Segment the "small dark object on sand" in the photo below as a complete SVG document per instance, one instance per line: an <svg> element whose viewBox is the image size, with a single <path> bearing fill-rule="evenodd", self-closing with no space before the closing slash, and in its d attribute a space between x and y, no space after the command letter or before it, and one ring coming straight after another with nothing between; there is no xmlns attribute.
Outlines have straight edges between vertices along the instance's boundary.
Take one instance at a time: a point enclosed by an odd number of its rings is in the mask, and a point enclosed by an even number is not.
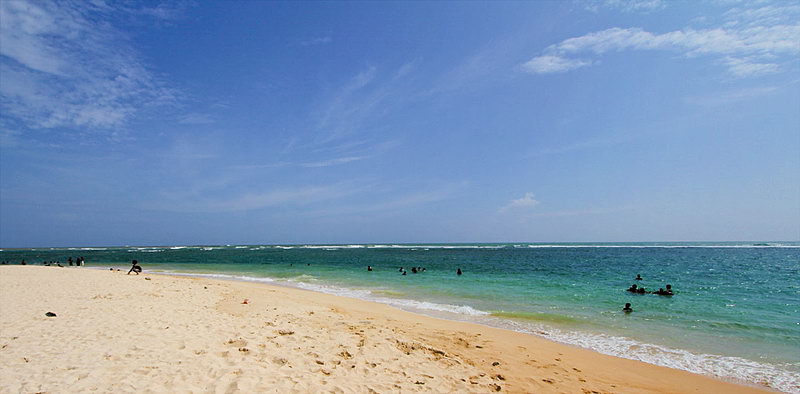
<svg viewBox="0 0 800 394"><path fill-rule="evenodd" d="M151 280L151 278L147 277L143 278L146 280Z"/></svg>
<svg viewBox="0 0 800 394"><path fill-rule="evenodd" d="M51 312L47 312L45 315L48 317L56 317L57 315L55 313Z"/></svg>

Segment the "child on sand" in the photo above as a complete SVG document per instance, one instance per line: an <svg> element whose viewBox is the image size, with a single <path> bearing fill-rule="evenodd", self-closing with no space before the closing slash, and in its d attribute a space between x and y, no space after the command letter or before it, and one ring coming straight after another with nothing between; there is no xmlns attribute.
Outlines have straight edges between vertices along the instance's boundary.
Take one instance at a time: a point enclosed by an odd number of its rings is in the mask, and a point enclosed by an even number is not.
<svg viewBox="0 0 800 394"><path fill-rule="evenodd" d="M133 260L132 262L132 266L128 273L127 272L128 276L131 272L135 272L138 276L142 271L142 267L138 265L138 261L137 260Z"/></svg>

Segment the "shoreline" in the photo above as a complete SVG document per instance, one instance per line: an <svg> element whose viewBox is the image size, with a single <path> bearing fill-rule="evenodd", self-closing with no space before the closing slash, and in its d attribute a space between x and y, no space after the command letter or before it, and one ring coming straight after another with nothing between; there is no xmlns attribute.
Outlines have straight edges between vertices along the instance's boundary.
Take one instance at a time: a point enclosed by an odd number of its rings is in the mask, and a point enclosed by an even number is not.
<svg viewBox="0 0 800 394"><path fill-rule="evenodd" d="M238 392L270 387L291 391L335 391L336 386L346 391L443 391L580 392L773 392L765 387L753 386L603 354L529 334L474 323L441 319L398 309L388 305L274 284L181 276L160 273L126 276L124 271L82 270L61 270L50 267L0 267L0 291L5 300L32 300L23 305L6 302L0 309L0 338L3 347L0 356L8 372L0 380L0 391L72 391L95 387L121 391L149 389L149 384L164 384L176 362L192 377L171 384L173 390L192 390L196 381L219 385L221 380ZM104 354L87 355L73 347L61 348L32 334L40 330L43 335L62 321L70 325L70 337L94 336ZM64 350L61 359L72 359L92 370L118 370L121 364L144 373L144 381L80 377L85 368L52 370L53 356ZM43 317L48 307L59 316L55 318ZM136 338L147 338L145 345L137 345ZM116 349L127 347L127 353L120 354ZM159 354L155 360L148 348ZM70 319L79 314L82 320Z"/></svg>
<svg viewBox="0 0 800 394"><path fill-rule="evenodd" d="M196 273L167 270L163 271L156 270L149 273L190 278L195 278L259 284L282 287L375 303L406 312L431 318L478 325L528 335L554 343L605 355L687 372L730 383L774 390L778 392L800 392L800 386L794 384L795 380L786 383L782 380L768 380L758 373L751 372L751 380L723 370L728 363L734 363L739 367L759 368L762 373L775 373L766 368L776 368L769 364L759 363L736 356L724 356L694 352L680 348L654 344L622 336L564 329L549 326L545 323L539 323L545 327L531 327L501 316L466 305L441 303L376 295L372 290L357 290L326 284L309 284L304 282L288 281L267 277L248 276L222 272L212 273ZM636 349L634 353L625 354L622 349ZM370 293L366 296L355 294L360 292ZM664 357L671 357L668 362ZM613 348L616 344L621 348Z"/></svg>

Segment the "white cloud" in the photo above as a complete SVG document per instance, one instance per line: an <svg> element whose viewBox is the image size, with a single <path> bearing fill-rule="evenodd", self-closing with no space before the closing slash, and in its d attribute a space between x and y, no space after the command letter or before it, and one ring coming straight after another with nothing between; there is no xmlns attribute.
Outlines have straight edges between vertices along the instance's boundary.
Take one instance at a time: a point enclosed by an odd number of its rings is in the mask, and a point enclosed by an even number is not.
<svg viewBox="0 0 800 394"><path fill-rule="evenodd" d="M658 34L639 28L624 28L616 27L567 39L545 49L542 54L533 58L521 66L530 73L541 74L566 71L589 65L591 61L576 56L601 55L611 52L620 52L628 50L656 50L676 52L688 57L708 56L716 59L718 63L727 67L730 74L736 77L748 77L779 72L783 64L793 61L800 52L800 26L797 22L800 6L785 6L744 10L734 9L726 14L727 23L725 27L698 30L689 28ZM774 24L782 22L787 24Z"/></svg>
<svg viewBox="0 0 800 394"><path fill-rule="evenodd" d="M530 192L526 192L524 196L518 199L513 200L504 206L499 209L501 213L507 212L511 210L526 209L531 208L539 204L539 201L534 198L534 194Z"/></svg>
<svg viewBox="0 0 800 394"><path fill-rule="evenodd" d="M571 59L555 55L544 55L536 57L525 63L521 66L527 71L539 74L554 73L563 72L590 65L592 62L579 59Z"/></svg>
<svg viewBox="0 0 800 394"><path fill-rule="evenodd" d="M737 77L748 77L769 74L780 72L780 65L773 63L760 63L752 58L737 58L727 57L724 62L728 67L731 74Z"/></svg>
<svg viewBox="0 0 800 394"><path fill-rule="evenodd" d="M116 29L109 21L114 14L125 11L111 7L102 2L88 3L1 1L0 6L0 79L0 103L5 114L17 118L30 127L71 127L112 128L122 125L144 108L174 102L177 92L166 87L143 63L124 34Z"/></svg>

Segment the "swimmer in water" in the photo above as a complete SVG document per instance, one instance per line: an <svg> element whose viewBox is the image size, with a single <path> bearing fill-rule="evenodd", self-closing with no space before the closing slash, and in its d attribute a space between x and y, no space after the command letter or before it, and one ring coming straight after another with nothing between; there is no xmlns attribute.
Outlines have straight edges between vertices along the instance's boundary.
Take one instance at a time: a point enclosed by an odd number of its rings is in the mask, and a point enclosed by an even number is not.
<svg viewBox="0 0 800 394"><path fill-rule="evenodd" d="M666 290L666 295L672 296L673 295L674 295L672 288L673 287L669 284L667 284L666 287L665 292Z"/></svg>
<svg viewBox="0 0 800 394"><path fill-rule="evenodd" d="M636 278L634 279L637 280L643 280L643 279L640 274L637 274Z"/></svg>
<svg viewBox="0 0 800 394"><path fill-rule="evenodd" d="M369 271L373 271L373 268L370 266L368 266L367 269Z"/></svg>
<svg viewBox="0 0 800 394"><path fill-rule="evenodd" d="M625 291L631 292L634 293L638 292L637 291L637 286L636 284L632 284L630 288Z"/></svg>
<svg viewBox="0 0 800 394"><path fill-rule="evenodd" d="M646 291L644 287L640 287L638 288L636 293L639 294L646 294Z"/></svg>
<svg viewBox="0 0 800 394"><path fill-rule="evenodd" d="M633 312L633 310L630 303L626 303L623 309L623 312L627 313L625 314Z"/></svg>
<svg viewBox="0 0 800 394"><path fill-rule="evenodd" d="M457 275L460 275L458 276L462 275L463 272L462 271L459 267L457 270Z"/></svg>

